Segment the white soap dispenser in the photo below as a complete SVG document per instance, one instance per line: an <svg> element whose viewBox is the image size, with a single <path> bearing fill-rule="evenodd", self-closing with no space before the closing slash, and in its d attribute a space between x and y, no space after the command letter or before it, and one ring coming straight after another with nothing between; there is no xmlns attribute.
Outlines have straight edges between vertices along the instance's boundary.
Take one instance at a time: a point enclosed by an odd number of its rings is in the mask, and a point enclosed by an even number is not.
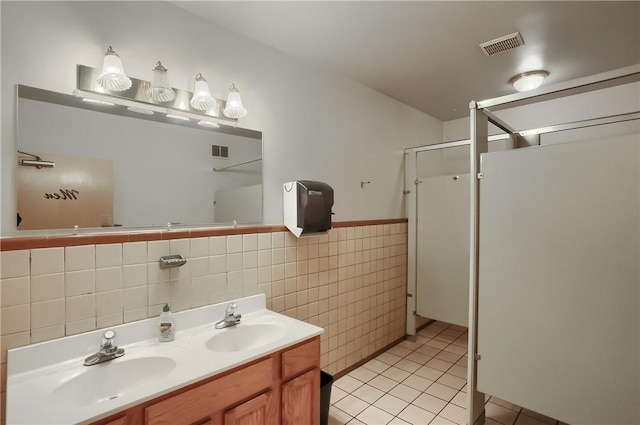
<svg viewBox="0 0 640 425"><path fill-rule="evenodd" d="M169 342L175 340L175 323L172 317L172 313L170 311L169 305L166 303L159 318L159 342Z"/></svg>

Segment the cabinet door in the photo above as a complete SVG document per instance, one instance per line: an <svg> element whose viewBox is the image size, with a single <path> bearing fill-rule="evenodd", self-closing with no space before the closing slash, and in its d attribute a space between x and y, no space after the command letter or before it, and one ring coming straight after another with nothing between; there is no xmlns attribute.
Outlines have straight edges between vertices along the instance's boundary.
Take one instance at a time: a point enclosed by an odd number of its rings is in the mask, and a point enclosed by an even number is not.
<svg viewBox="0 0 640 425"><path fill-rule="evenodd" d="M273 392L269 391L258 396L236 407L225 412L224 417L224 425L269 425L277 423L276 414L273 397Z"/></svg>
<svg viewBox="0 0 640 425"><path fill-rule="evenodd" d="M115 419L111 421L104 425L126 425L128 424L127 417L125 416L117 419Z"/></svg>
<svg viewBox="0 0 640 425"><path fill-rule="evenodd" d="M298 425L303 424L318 425L320 418L320 399L319 395L320 377L320 373L319 369L313 369L282 385L282 425Z"/></svg>

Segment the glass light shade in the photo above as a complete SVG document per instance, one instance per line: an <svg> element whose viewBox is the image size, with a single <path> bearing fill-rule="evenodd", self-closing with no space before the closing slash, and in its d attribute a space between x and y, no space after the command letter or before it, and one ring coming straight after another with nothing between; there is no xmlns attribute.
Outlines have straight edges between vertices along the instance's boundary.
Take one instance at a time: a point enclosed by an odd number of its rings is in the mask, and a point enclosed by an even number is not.
<svg viewBox="0 0 640 425"><path fill-rule="evenodd" d="M123 68L122 62L116 52L109 46L105 54L102 70L97 80L98 85L111 91L123 91L128 89L132 86L132 82L127 76Z"/></svg>
<svg viewBox="0 0 640 425"><path fill-rule="evenodd" d="M549 74L547 71L539 70L541 71L533 71L521 74L512 78L510 81L511 83L517 91L522 92L532 90L540 87L544 80Z"/></svg>
<svg viewBox="0 0 640 425"><path fill-rule="evenodd" d="M155 102L167 102L175 99L176 95L175 93L168 83L168 76L167 69L158 61L155 68L153 70L153 80L151 85L147 92L148 97Z"/></svg>
<svg viewBox="0 0 640 425"><path fill-rule="evenodd" d="M206 80L202 76L200 73L198 73L195 80L193 93L192 98L189 104L195 109L202 110L206 110L215 103L215 99L211 96L208 84Z"/></svg>
<svg viewBox="0 0 640 425"><path fill-rule="evenodd" d="M230 88L230 89L225 109L224 108L223 113L227 118L237 119L241 118L247 115L247 110L243 107L239 91L237 89L233 83Z"/></svg>

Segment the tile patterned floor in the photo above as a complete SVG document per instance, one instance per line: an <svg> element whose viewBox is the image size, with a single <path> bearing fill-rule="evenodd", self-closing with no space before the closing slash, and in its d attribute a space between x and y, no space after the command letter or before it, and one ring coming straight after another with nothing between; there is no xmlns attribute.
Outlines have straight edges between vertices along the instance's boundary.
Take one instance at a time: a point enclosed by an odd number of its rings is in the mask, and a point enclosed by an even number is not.
<svg viewBox="0 0 640 425"><path fill-rule="evenodd" d="M355 370L335 381L332 387L329 425L398 425L402 424L419 425L466 424L467 333L465 328L436 321L418 333L416 342L404 341ZM559 425L557 421L494 397L487 397L485 409L486 415L485 425Z"/></svg>

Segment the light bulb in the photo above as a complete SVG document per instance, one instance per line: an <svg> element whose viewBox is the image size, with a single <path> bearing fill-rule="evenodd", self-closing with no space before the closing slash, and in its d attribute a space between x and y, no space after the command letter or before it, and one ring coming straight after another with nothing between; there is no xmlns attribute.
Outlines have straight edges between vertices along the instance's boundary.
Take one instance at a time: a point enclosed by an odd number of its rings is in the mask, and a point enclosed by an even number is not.
<svg viewBox="0 0 640 425"><path fill-rule="evenodd" d="M158 61L153 71L153 80L151 86L147 91L147 94L150 99L155 102L167 102L173 100L176 96L174 91L170 86L168 82L168 76L167 69Z"/></svg>
<svg viewBox="0 0 640 425"><path fill-rule="evenodd" d="M237 119L241 118L247 115L247 110L243 107L239 91L237 89L233 83L230 88L226 105L225 110L224 108L223 113L227 118Z"/></svg>
<svg viewBox="0 0 640 425"><path fill-rule="evenodd" d="M206 80L199 72L195 78L193 94L190 104L194 109L202 110L206 110L215 103L215 99L211 96L208 84Z"/></svg>
<svg viewBox="0 0 640 425"><path fill-rule="evenodd" d="M98 85L111 91L123 91L128 89L132 86L132 82L127 76L123 68L122 62L116 52L109 46L105 54L102 70L97 80Z"/></svg>

